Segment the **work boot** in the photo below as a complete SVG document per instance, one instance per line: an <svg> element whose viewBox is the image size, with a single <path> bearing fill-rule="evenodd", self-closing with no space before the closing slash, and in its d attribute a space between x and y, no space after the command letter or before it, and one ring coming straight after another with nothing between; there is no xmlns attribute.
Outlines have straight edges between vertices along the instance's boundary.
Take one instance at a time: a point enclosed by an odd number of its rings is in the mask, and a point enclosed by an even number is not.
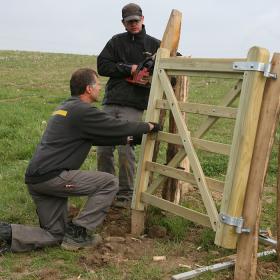
<svg viewBox="0 0 280 280"><path fill-rule="evenodd" d="M86 228L76 225L71 222L67 224L67 225L64 237L61 246L63 249L71 251L76 251L83 248L94 247L95 247L102 243L102 238L99 234L95 234L91 237L87 232Z"/></svg>
<svg viewBox="0 0 280 280"><path fill-rule="evenodd" d="M7 252L10 252L11 245L12 233L11 225L7 223L1 222L0 223L0 255L1 255Z"/></svg>
<svg viewBox="0 0 280 280"><path fill-rule="evenodd" d="M115 201L114 201L112 206L118 208L130 208L132 199L133 193L132 191L119 191L116 196Z"/></svg>
<svg viewBox="0 0 280 280"><path fill-rule="evenodd" d="M0 241L6 241L7 243L11 243L12 236L12 232L11 225L7 223L1 222L0 223Z"/></svg>
<svg viewBox="0 0 280 280"><path fill-rule="evenodd" d="M4 241L0 241L0 256L8 252L11 252L11 245Z"/></svg>

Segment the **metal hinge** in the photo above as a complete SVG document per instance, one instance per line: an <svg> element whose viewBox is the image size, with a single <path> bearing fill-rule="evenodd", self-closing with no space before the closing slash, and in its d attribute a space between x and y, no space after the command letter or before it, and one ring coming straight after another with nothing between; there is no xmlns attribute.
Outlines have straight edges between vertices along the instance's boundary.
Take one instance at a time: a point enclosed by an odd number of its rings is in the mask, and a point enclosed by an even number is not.
<svg viewBox="0 0 280 280"><path fill-rule="evenodd" d="M221 222L228 225L235 226L236 228L236 233L240 234L243 233L250 233L250 229L246 228L243 228L244 220L242 217L232 217L228 215L221 213L219 214L220 222Z"/></svg>
<svg viewBox="0 0 280 280"><path fill-rule="evenodd" d="M277 75L276 73L272 73L270 72L271 68L271 64L269 63L267 64L259 62L234 62L233 64L233 68L234 70L247 71L256 71L263 72L265 77L276 79L277 79Z"/></svg>

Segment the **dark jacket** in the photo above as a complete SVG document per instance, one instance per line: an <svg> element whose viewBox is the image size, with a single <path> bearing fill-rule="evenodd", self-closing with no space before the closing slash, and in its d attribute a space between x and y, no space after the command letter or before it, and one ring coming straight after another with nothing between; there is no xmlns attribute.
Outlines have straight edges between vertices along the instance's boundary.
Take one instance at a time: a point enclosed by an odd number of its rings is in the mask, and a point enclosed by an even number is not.
<svg viewBox="0 0 280 280"><path fill-rule="evenodd" d="M110 77L105 89L105 94L103 104L115 104L132 107L142 110L147 108L149 92L151 89L133 85L124 80L129 77L131 69L125 65L139 64L147 57L145 53L154 54L159 47L160 41L146 34L144 25L142 31L134 35L128 32L115 35L106 45L100 54L97 59L97 67L99 75Z"/></svg>
<svg viewBox="0 0 280 280"><path fill-rule="evenodd" d="M127 143L127 136L134 135L138 137L149 131L149 127L148 123L138 122L130 122L116 119L85 102L81 101L79 97L71 97L58 107L49 121L47 127L37 148L30 162L25 175L25 183L38 183L43 182L55 177L65 170L78 170L86 158L92 145L115 145Z"/></svg>

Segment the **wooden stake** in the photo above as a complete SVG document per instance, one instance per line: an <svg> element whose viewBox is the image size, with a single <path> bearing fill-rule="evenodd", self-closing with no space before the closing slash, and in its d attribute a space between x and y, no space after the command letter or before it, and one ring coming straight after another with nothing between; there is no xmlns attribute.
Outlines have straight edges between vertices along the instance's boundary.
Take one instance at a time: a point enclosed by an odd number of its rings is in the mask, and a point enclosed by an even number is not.
<svg viewBox="0 0 280 280"><path fill-rule="evenodd" d="M260 115L250 171L248 181L242 216L245 220L244 227L250 229L251 233L244 233L240 235L237 248L237 259L235 269L235 280L251 280L255 279L256 273L259 225L259 221L261 210L261 198L270 155L272 148L277 125L279 120L280 106L280 54L274 54L272 60L272 64L271 73L277 73L278 77L277 81L269 78L266 82Z"/></svg>
<svg viewBox="0 0 280 280"><path fill-rule="evenodd" d="M148 135L144 135L142 139L140 158L138 164L137 172L136 177L131 208L138 211L138 214L132 215L131 230L134 235L141 235L144 230L144 204L141 200L141 194L146 191L148 186L150 173L148 170L145 170L145 165L147 161L151 161L153 154L154 149L155 141L154 137ZM164 57L169 57L169 50L165 49L159 49L157 53L155 64L155 73L152 79L151 93L149 99L149 106L146 113L146 122L152 121L153 122L158 122L159 116L159 111L156 107L156 100L161 99L163 95L163 91L157 72L159 60Z"/></svg>
<svg viewBox="0 0 280 280"><path fill-rule="evenodd" d="M277 252L277 258L279 266L280 264L280 141L278 144L278 161L277 178L277 203L276 207L277 215L277 246L276 250Z"/></svg>
<svg viewBox="0 0 280 280"><path fill-rule="evenodd" d="M220 212L231 217L237 218L241 216L243 207L247 183L249 174L257 128L261 105L262 104L263 92L266 80L263 73L255 71L245 71L244 76L243 83L241 92L239 110L237 116L230 156L227 173L225 181L225 187ZM237 237L236 228L233 226L219 222L218 225L216 234L215 243L220 246L231 249L236 248ZM250 49L248 56L248 61L254 61L266 63L269 61L269 52L265 49L254 47Z"/></svg>
<svg viewBox="0 0 280 280"><path fill-rule="evenodd" d="M180 37L181 23L182 16L181 12L176 10L172 10L167 27L163 36L161 47L166 48L170 50L170 56L176 56L177 51ZM176 180L169 178L166 183L162 191L162 197L170 201L178 204L180 200L181 196L182 186L182 182L181 184ZM178 77L177 79L175 92L176 96L179 101L186 101L188 89L187 88L186 78L182 77ZM169 144L167 150L166 159L167 157L167 162L177 153L178 147L172 144ZM177 132L176 126L174 120L171 115L169 118L169 132L173 133ZM162 125L164 123L165 113L162 113L159 120ZM153 160L156 161L155 159L157 158L159 143L158 144L156 150L155 149ZM189 170L189 166L187 158L182 165Z"/></svg>
<svg viewBox="0 0 280 280"><path fill-rule="evenodd" d="M172 10L161 42L160 47L163 48L168 49L170 52L170 56L176 56L177 51L180 38L181 23L182 15L178 10ZM159 122L163 127L164 125L166 115L166 111L161 109L159 118ZM156 142L155 144L153 156L153 161L156 162L159 151L159 147L160 143ZM151 182L153 177L151 175Z"/></svg>
<svg viewBox="0 0 280 280"><path fill-rule="evenodd" d="M144 230L144 205L141 201L141 193L147 189L148 184L149 180L150 172L144 170L145 170L144 166L147 159L151 160L153 158L154 149L158 150L159 148L158 143L155 148L155 140L148 140L150 145L146 145L147 137L143 136L141 151L141 156L138 165L134 191L132 203L132 209L139 211L136 215L132 215L132 232L136 235L140 235ZM180 37L181 23L182 13L176 10L172 10L168 23L161 42L161 51L157 52L157 56L170 57L170 54L176 55L177 50ZM159 122L160 111L155 109L155 102L157 98L162 98L163 92L159 80L158 75L154 74L152 79L152 83L149 101L149 105L146 116L146 120L149 121ZM159 60L159 57L156 57L155 70L157 69L157 64Z"/></svg>
<svg viewBox="0 0 280 280"><path fill-rule="evenodd" d="M182 14L180 11L173 9L171 12L163 37L161 43L160 47L163 48L168 49L170 52L170 56L176 56L177 51L180 38Z"/></svg>
<svg viewBox="0 0 280 280"><path fill-rule="evenodd" d="M131 234L136 236L140 236L144 229L145 220L145 216L143 211L132 209L131 216Z"/></svg>

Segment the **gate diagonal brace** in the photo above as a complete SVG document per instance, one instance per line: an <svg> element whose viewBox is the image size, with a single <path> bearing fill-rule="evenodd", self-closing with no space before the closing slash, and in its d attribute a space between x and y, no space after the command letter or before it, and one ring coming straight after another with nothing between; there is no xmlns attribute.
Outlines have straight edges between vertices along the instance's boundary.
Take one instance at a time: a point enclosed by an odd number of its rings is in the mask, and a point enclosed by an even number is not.
<svg viewBox="0 0 280 280"><path fill-rule="evenodd" d="M277 79L277 74L273 73L270 72L271 68L271 64L269 63L265 64L267 63L256 62L252 61L253 62L234 62L233 64L233 68L234 70L247 71L256 71L263 72L265 77L275 79Z"/></svg>
<svg viewBox="0 0 280 280"><path fill-rule="evenodd" d="M236 228L236 232L237 234L246 233L250 233L250 229L248 228L243 228L244 220L242 217L232 217L223 213L220 213L219 216L220 223L221 222L228 225L235 226Z"/></svg>

